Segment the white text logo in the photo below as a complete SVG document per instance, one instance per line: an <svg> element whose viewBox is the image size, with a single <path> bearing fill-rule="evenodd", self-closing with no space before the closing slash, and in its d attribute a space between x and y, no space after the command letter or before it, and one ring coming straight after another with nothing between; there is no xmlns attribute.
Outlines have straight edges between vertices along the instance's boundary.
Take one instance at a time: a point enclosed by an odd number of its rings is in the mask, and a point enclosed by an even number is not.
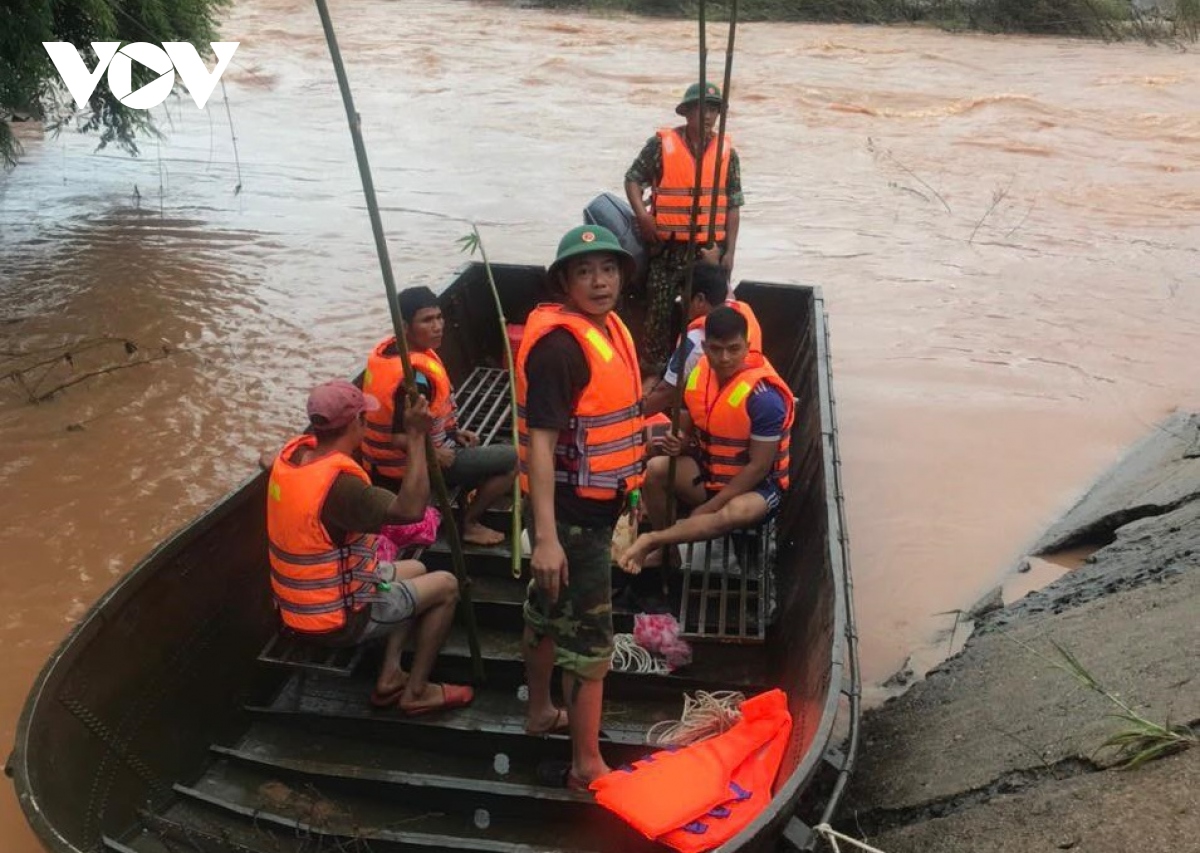
<svg viewBox="0 0 1200 853"><path fill-rule="evenodd" d="M136 42L120 47L120 42L91 42L99 61L94 69L89 70L75 47L67 42L43 42L44 46L78 107L84 108L95 90L101 76L107 68L109 86L114 96L128 108L144 110L150 109L162 103L173 89L176 71L198 107L203 108L238 47L240 42L210 42L218 61L212 72L208 71L194 46L186 42L166 42L160 46L144 42ZM132 92L132 61L138 62L158 74L158 78Z"/></svg>

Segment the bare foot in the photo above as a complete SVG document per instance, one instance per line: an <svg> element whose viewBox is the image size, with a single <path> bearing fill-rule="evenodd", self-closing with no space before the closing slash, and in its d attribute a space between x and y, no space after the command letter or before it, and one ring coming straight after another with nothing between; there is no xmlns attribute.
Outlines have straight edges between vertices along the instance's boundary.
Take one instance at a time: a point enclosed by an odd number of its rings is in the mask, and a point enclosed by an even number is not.
<svg viewBox="0 0 1200 853"><path fill-rule="evenodd" d="M645 562L650 553L654 548L653 541L649 534L642 534L635 540L633 544L620 559L618 565L626 573L635 575L640 573Z"/></svg>
<svg viewBox="0 0 1200 853"><path fill-rule="evenodd" d="M557 732L567 731L569 727L569 718L566 709L556 707L551 714L541 717L537 720L527 720L525 730L527 734L536 735L545 735Z"/></svg>
<svg viewBox="0 0 1200 853"><path fill-rule="evenodd" d="M505 539L503 534L477 522L466 525L462 537L464 542L471 544L489 547L493 547L502 544Z"/></svg>
<svg viewBox="0 0 1200 853"><path fill-rule="evenodd" d="M396 704L407 686L408 674L403 671L399 671L398 675L394 673L386 677L382 673L377 681L376 686L370 698L371 703L378 707L384 707Z"/></svg>
<svg viewBox="0 0 1200 853"><path fill-rule="evenodd" d="M572 765L568 782L568 787L575 787L575 783L582 783L585 790L590 783L603 776L611 772L611 769L602 761L595 765L579 766Z"/></svg>

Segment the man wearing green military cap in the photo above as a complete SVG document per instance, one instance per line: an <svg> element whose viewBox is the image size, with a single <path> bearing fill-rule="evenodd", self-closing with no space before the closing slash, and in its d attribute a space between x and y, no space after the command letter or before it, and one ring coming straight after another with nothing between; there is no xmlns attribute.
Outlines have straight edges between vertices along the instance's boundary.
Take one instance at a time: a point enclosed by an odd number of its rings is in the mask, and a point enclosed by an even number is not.
<svg viewBox="0 0 1200 853"><path fill-rule="evenodd" d="M628 281L635 263L611 232L599 225L582 225L565 233L549 271L550 284L562 303L538 305L529 315L516 360L519 479L530 506L532 578L524 607L525 627L523 642L529 689L527 733L540 734L570 728L573 761L555 777L559 783L581 790L609 770L598 748L604 678L610 668L613 644L610 566L613 530L630 494L640 485L645 465L640 372L633 338L615 311L623 283ZM563 669L564 710L551 702L551 675L556 664Z"/></svg>
<svg viewBox="0 0 1200 853"><path fill-rule="evenodd" d="M719 263L731 277L740 220L740 208L744 202L738 156L728 135L724 138L719 171L717 165L715 124L725 104L719 87L709 82L703 87L697 82L688 87L675 112L686 119L685 126L660 129L646 143L625 176L626 195L636 215L639 232L650 251L647 285L648 309L642 356L648 367L664 363L671 344L669 327L672 305L684 282L688 240L694 228L701 257ZM695 181L695 157L703 157L699 217L694 225L691 219ZM715 219L715 246L707 246L710 219ZM715 208L712 203L712 183L714 172L718 172L718 193ZM644 200L645 188L652 190L649 209Z"/></svg>

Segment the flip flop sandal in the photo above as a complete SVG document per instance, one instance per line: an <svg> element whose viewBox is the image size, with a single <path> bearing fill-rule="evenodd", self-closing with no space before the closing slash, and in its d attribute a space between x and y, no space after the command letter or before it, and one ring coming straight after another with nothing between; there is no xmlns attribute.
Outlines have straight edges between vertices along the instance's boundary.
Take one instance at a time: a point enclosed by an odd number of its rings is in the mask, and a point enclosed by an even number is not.
<svg viewBox="0 0 1200 853"><path fill-rule="evenodd" d="M443 701L435 705L422 706L411 709L400 707L400 711L407 716L412 717L455 709L468 706L473 700L474 692L470 686L449 684L442 684L443 696Z"/></svg>
<svg viewBox="0 0 1200 853"><path fill-rule="evenodd" d="M539 784L549 787L563 788L581 793L590 794L589 784L573 772L571 763L567 761L555 760L548 760L540 763L536 770L536 778Z"/></svg>
<svg viewBox="0 0 1200 853"><path fill-rule="evenodd" d="M381 709L392 707L397 705L406 687L402 686L382 694L376 689L372 691L369 701L373 707Z"/></svg>
<svg viewBox="0 0 1200 853"><path fill-rule="evenodd" d="M549 726L532 729L527 726L525 729L526 734L534 736L544 736L556 733L569 731L569 718L566 709L555 707L555 719Z"/></svg>

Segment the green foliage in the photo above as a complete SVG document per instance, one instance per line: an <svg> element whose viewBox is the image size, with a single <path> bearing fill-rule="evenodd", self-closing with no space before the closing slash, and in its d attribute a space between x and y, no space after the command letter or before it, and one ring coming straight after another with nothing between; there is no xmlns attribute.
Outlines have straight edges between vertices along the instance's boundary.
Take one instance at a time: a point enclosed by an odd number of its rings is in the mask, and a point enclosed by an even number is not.
<svg viewBox="0 0 1200 853"><path fill-rule="evenodd" d="M480 254L496 309L509 372L512 446L519 447L515 357L510 345L502 303L492 269L477 225L471 223L471 232L458 240L461 251L473 256L476 252ZM519 480L514 479L512 494L512 522L510 534L512 576L517 579L521 578L523 553L521 540L522 520L522 504Z"/></svg>
<svg viewBox="0 0 1200 853"><path fill-rule="evenodd" d="M1055 641L1050 641L1059 658L1051 658L1024 642L1012 639L1030 653L1070 676L1083 687L1103 697L1116 707L1118 712L1107 715L1122 722L1121 727L1098 747L1097 751L1114 750L1120 767L1129 770L1135 769L1145 763L1189 748L1200 744L1200 737L1188 726L1167 721L1159 723L1146 718L1116 694L1107 689L1078 659L1070 650Z"/></svg>
<svg viewBox="0 0 1200 853"><path fill-rule="evenodd" d="M65 41L76 45L89 68L95 67L96 57L89 44L94 41L147 42L184 41L192 43L204 55L210 54L209 42L217 40L217 16L232 0L9 0L0 10L0 158L11 167L19 151L9 126L13 117L39 119L55 132L67 127L98 134L101 148L113 143L136 156L138 135L156 133L150 112L126 109L109 91L106 76L102 77L86 109L79 111L59 79L56 69L41 43L48 41ZM157 75L135 63L133 84L135 89Z"/></svg>

